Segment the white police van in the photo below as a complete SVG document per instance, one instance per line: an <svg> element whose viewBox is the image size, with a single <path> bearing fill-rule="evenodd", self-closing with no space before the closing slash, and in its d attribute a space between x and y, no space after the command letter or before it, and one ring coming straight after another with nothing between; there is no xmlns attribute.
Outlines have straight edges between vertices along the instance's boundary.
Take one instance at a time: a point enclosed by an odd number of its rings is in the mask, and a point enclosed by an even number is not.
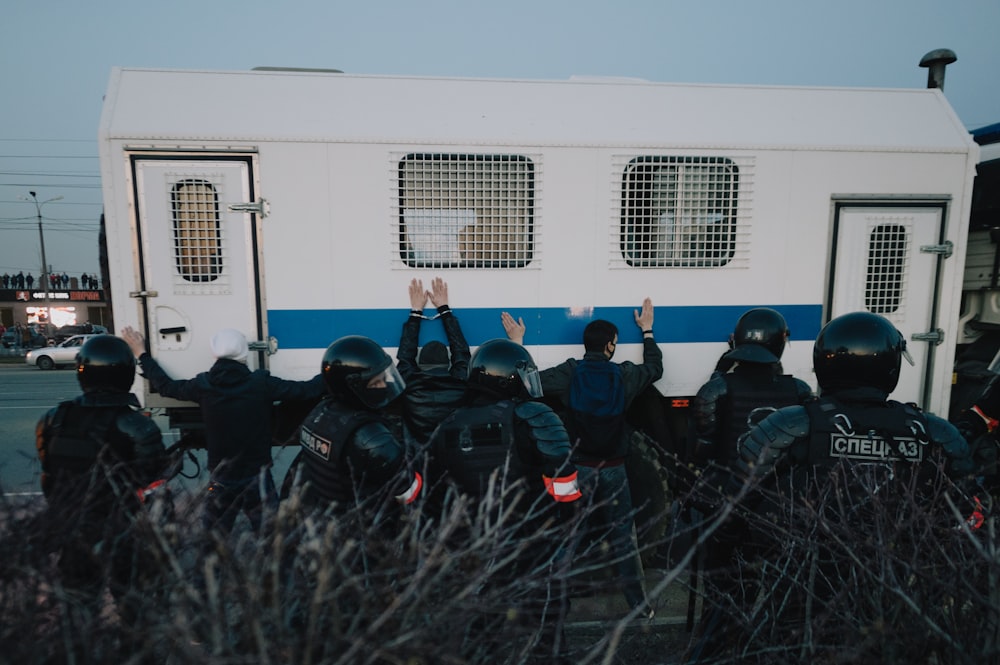
<svg viewBox="0 0 1000 665"><path fill-rule="evenodd" d="M664 354L664 376L656 385L666 409L683 407L711 372L739 315L750 307L773 306L789 320L792 341L783 358L785 370L812 383L811 343L826 320L848 311L867 310L887 317L905 334L916 366L906 367L894 398L947 414L957 344L963 341L962 300L971 195L979 149L940 90L673 84L613 79L529 80L375 76L316 71L197 71L115 68L111 74L99 130L113 322L145 332L153 354L172 376L189 377L211 365L208 340L221 327L237 327L255 341L252 363L287 379L315 375L327 344L345 334L369 335L394 354L409 307L407 287L412 278L445 278L455 311L472 346L504 334L499 313L509 311L527 322L526 344L542 368L582 353L581 331L593 317L612 319L621 331L616 360L641 358L640 332L631 317L647 295L655 305L655 333ZM135 386L147 405L177 415L185 405L154 395L140 379ZM423 325L424 340L444 337L438 324Z"/></svg>

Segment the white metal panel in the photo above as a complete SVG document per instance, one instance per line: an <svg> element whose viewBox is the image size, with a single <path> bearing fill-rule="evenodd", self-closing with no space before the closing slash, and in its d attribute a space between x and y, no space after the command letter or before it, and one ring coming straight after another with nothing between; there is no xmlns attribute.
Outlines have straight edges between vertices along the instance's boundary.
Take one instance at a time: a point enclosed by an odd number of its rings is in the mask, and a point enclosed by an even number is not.
<svg viewBox="0 0 1000 665"><path fill-rule="evenodd" d="M221 328L234 328L243 332L250 341L256 340L258 331L255 264L251 214L243 212L230 212L229 204L247 202L250 196L248 166L245 161L192 162L186 161L140 160L136 162L139 221L142 245L146 311L149 327L145 332L153 355L173 378L190 378L209 367L214 360L210 352L209 340ZM214 200L191 203L197 226L187 233L180 228L188 222L179 210L178 187L203 187ZM149 396L150 404L155 403L157 396ZM253 367L255 354L248 360Z"/></svg>
<svg viewBox="0 0 1000 665"><path fill-rule="evenodd" d="M935 294L939 293L937 267L939 255L921 251L921 247L938 244L942 222L941 208L933 206L919 207L841 207L837 224L836 257L830 318L857 311L870 311L885 317L897 327L907 340L907 347L914 362L912 367L904 362L899 383L892 396L897 401L917 403L926 408L925 390L931 367L933 343L913 340L915 336L935 329Z"/></svg>
<svg viewBox="0 0 1000 665"><path fill-rule="evenodd" d="M241 72L119 69L113 70L101 130L110 137L162 140L270 140L375 142L556 145L807 147L828 149L965 150L971 139L939 90L708 85L607 81L555 81L374 76L293 72Z"/></svg>

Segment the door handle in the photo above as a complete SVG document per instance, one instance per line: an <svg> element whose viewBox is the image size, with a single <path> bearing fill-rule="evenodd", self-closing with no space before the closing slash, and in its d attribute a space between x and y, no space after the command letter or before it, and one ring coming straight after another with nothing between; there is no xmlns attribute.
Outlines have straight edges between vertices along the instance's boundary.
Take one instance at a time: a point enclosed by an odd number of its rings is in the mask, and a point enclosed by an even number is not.
<svg viewBox="0 0 1000 665"><path fill-rule="evenodd" d="M269 356L277 353L278 347L278 340L272 336L263 341L253 341L248 343L249 350L254 351L263 351Z"/></svg>
<svg viewBox="0 0 1000 665"><path fill-rule="evenodd" d="M936 345L940 345L944 340L944 331L940 328L933 329L934 330L922 333L916 333L911 335L911 339L915 341L932 342Z"/></svg>

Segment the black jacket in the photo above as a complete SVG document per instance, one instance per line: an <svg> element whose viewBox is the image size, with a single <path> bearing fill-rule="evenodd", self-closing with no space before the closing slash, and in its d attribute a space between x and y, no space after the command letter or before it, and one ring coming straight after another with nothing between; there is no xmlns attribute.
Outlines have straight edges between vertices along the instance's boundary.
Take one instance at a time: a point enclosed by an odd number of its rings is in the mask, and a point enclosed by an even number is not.
<svg viewBox="0 0 1000 665"><path fill-rule="evenodd" d="M943 471L956 480L963 480L975 471L968 444L952 424L941 418L912 408L915 415L910 414L902 405L887 400L887 394L875 388L857 388L824 394L815 405L825 405L822 410L838 423L840 430L849 432L841 438L849 442L857 439L861 444L875 438L876 443L896 437L901 441L906 437L913 438L911 421L921 420L926 423L925 440L913 445L927 449L921 456L925 467L936 469L931 456L936 454L945 462ZM811 407L795 405L783 408L771 414L752 429L738 444L737 475L741 477L754 476L761 479L773 473L782 476L794 475L804 467L824 467L809 455L816 445L810 436L824 424L811 421ZM823 445L825 467L839 461L872 464L878 454L886 453L876 445L861 449L869 452L862 456L849 449L841 450L828 439ZM892 426L884 429L871 426L872 414L878 415L888 412L884 417L892 420ZM896 457L885 457L885 464L900 464ZM795 491L804 491L804 487L795 486Z"/></svg>
<svg viewBox="0 0 1000 665"><path fill-rule="evenodd" d="M804 381L782 373L774 364L739 362L730 374L716 373L699 390L692 403L693 429L693 442L688 461L700 468L713 461L725 467L735 460L738 438L749 429L748 417L757 409L776 409L797 404L804 404L813 397L811 389ZM755 415L754 421L761 420L764 414Z"/></svg>
<svg viewBox="0 0 1000 665"><path fill-rule="evenodd" d="M329 397L315 407L302 424L299 439L302 449L298 460L306 486L305 501L311 505L337 504L335 510L344 511L373 496L394 497L401 503L411 503L419 494L421 483L419 476L407 466L404 447L395 437L381 414L374 411L359 410Z"/></svg>
<svg viewBox="0 0 1000 665"><path fill-rule="evenodd" d="M229 359L218 359L208 371L188 380L172 380L149 354L145 353L139 359L143 375L148 379L153 390L164 396L199 404L204 423L209 467L215 479L221 481L233 481L252 477L271 462L272 430L272 407L274 402L284 400L318 400L325 392L320 374L307 381L291 381L272 376L266 369L252 371L243 363Z"/></svg>
<svg viewBox="0 0 1000 665"><path fill-rule="evenodd" d="M159 428L150 418L138 412L138 400L130 393L95 391L61 403L43 416L36 425L36 444L42 469L42 490L60 520L77 521L85 514L96 520L112 518L117 508L134 507L137 491L162 476L168 464Z"/></svg>
<svg viewBox="0 0 1000 665"><path fill-rule="evenodd" d="M654 338L643 338L643 364L637 364L627 361L619 363L624 387L625 410L642 391L661 378L663 372L662 353ZM555 398L566 408L569 404L569 394L575 368L579 361L575 359L569 359L556 366L540 372L541 383L546 398ZM630 433L626 427L622 435L623 440L614 448L623 454L627 453ZM587 352L584 356L585 360L605 361L610 362L602 352Z"/></svg>
<svg viewBox="0 0 1000 665"><path fill-rule="evenodd" d="M439 317L443 323L450 351L450 364L421 367L417 362L417 353L422 316L411 315L404 323L397 355L397 367L406 384L402 405L404 423L409 434L421 445L426 442L437 425L458 406L464 397L469 361L471 357L469 346L461 330L458 320L446 305L439 308Z"/></svg>

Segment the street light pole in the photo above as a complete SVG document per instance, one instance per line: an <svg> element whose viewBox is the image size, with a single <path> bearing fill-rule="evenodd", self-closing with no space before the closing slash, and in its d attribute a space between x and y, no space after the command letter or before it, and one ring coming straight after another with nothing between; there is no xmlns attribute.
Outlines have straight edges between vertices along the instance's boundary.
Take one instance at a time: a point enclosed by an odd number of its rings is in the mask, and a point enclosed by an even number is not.
<svg viewBox="0 0 1000 665"><path fill-rule="evenodd" d="M41 202L37 200L36 192L30 190L29 193L35 203L41 251L42 269L41 279L43 283L46 315L45 334L47 338L51 328L51 314L49 284L48 266L46 258L41 208L45 204L54 201L61 200L63 196L57 196Z"/></svg>

